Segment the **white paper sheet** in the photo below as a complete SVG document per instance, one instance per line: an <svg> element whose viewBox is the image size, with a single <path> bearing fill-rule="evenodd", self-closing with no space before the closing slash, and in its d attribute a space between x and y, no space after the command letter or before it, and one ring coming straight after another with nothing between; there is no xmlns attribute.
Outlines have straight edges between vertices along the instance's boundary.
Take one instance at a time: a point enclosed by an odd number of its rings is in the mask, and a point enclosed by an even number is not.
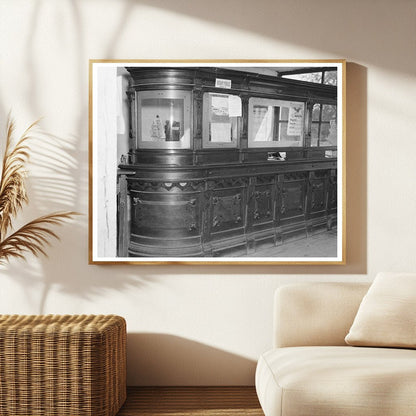
<svg viewBox="0 0 416 416"><path fill-rule="evenodd" d="M299 104L291 104L290 108L289 109L289 116L287 130L287 135L296 136L297 136L301 135L302 131L303 117L303 105Z"/></svg>
<svg viewBox="0 0 416 416"><path fill-rule="evenodd" d="M229 116L229 103L228 96L224 95L224 96L213 95L212 98L211 103L211 107L213 115L220 116Z"/></svg>
<svg viewBox="0 0 416 416"><path fill-rule="evenodd" d="M229 103L229 116L232 117L241 117L242 115L242 105L241 98L238 96L233 95L229 95L228 99Z"/></svg>
<svg viewBox="0 0 416 416"><path fill-rule="evenodd" d="M211 123L211 142L231 142L231 123Z"/></svg>

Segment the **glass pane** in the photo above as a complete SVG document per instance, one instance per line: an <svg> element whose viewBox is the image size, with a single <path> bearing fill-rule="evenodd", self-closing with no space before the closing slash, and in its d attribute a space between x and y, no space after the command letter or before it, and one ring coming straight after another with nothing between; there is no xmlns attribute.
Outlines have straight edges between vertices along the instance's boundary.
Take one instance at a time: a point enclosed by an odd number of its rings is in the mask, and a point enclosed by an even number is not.
<svg viewBox="0 0 416 416"><path fill-rule="evenodd" d="M327 138L329 134L330 124L326 122L322 122L321 125L321 131L320 133L321 139Z"/></svg>
<svg viewBox="0 0 416 416"><path fill-rule="evenodd" d="M320 146L333 146L337 145L337 109L335 105L330 105L324 104L322 108L322 120L320 136Z"/></svg>
<svg viewBox="0 0 416 416"><path fill-rule="evenodd" d="M274 133L273 129L274 121L274 110L273 106L253 105L253 123L254 141L274 141Z"/></svg>
<svg viewBox="0 0 416 416"><path fill-rule="evenodd" d="M159 142L180 141L184 134L184 100L173 98L145 98L141 100L141 118L142 132L141 137L142 141Z"/></svg>
<svg viewBox="0 0 416 416"><path fill-rule="evenodd" d="M289 75L284 75L281 77L297 80L311 82L317 83L321 83L322 81L322 72L316 72L314 73L295 74Z"/></svg>
<svg viewBox="0 0 416 416"><path fill-rule="evenodd" d="M314 104L312 112L312 119L313 121L317 121L319 120L320 110L321 104Z"/></svg>
<svg viewBox="0 0 416 416"><path fill-rule="evenodd" d="M279 132L280 130L279 139L282 140L291 140L292 138L292 136L288 135L288 122L283 122L279 123L280 127Z"/></svg>
<svg viewBox="0 0 416 416"><path fill-rule="evenodd" d="M305 106L303 102L295 102L262 98L250 98L249 103L249 147L284 147L301 146L303 141L304 119L304 110Z"/></svg>
<svg viewBox="0 0 416 416"><path fill-rule="evenodd" d="M190 148L191 128L191 91L169 90L136 91L137 113L137 144L138 148L151 149L179 149Z"/></svg>
<svg viewBox="0 0 416 416"><path fill-rule="evenodd" d="M289 115L289 107L279 107L281 108L280 115L280 121L288 121Z"/></svg>
<svg viewBox="0 0 416 416"><path fill-rule="evenodd" d="M324 72L324 84L333 85L337 85L337 71L326 71L328 72Z"/></svg>
<svg viewBox="0 0 416 416"><path fill-rule="evenodd" d="M329 122L323 122L321 126L320 145L323 146L336 146L337 144L337 124L336 120L332 120Z"/></svg>
<svg viewBox="0 0 416 416"><path fill-rule="evenodd" d="M237 117L241 116L241 97L224 94L213 94L209 93L208 107L209 109L209 142L226 143L230 143L237 140Z"/></svg>
<svg viewBox="0 0 416 416"><path fill-rule="evenodd" d="M324 121L328 121L335 120L337 115L337 110L335 105L330 105L324 104L322 110L322 120Z"/></svg>
<svg viewBox="0 0 416 416"><path fill-rule="evenodd" d="M318 146L318 137L319 123L313 122L311 126L311 146Z"/></svg>

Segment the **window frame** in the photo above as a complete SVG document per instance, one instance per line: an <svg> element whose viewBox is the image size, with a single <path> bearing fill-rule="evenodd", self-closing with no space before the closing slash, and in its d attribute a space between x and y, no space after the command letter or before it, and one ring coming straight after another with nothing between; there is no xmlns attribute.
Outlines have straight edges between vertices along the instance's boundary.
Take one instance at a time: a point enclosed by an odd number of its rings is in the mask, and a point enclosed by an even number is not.
<svg viewBox="0 0 416 416"><path fill-rule="evenodd" d="M302 148L305 144L305 131L306 109L306 104L304 101L300 101L276 99L260 97L250 97L248 104L248 148ZM255 105L260 105L276 107L286 107L290 108L292 104L297 105L301 105L303 110L303 120L302 120L299 144L295 144L294 141L283 140L261 141L254 141L254 115L253 110ZM274 119L272 125L279 124L279 130L282 122L279 116L279 120L278 124ZM288 123L289 116L288 121L282 121Z"/></svg>
<svg viewBox="0 0 416 416"><path fill-rule="evenodd" d="M335 112L337 115L337 104L333 103L323 102L314 102L311 107L310 120L311 118L310 129L310 136L311 138L310 147L314 148L325 147L334 147L332 146L321 146L321 144L322 136L321 138L322 126L323 124L328 125L330 126L331 120L326 121L322 119L323 110L323 106L326 105L335 107ZM316 147L312 145L312 141L316 138L312 137L313 125L318 125L317 143ZM313 117L313 109L315 105L319 105L320 107L318 120L314 120ZM338 117L336 117L337 121Z"/></svg>
<svg viewBox="0 0 416 416"><path fill-rule="evenodd" d="M230 96L238 97L242 108L241 97L236 94L231 94L213 91L206 91L203 95L202 104L203 108L202 123L202 144L203 148L238 148L240 141L242 119L242 115L240 116L236 116L236 136L235 140L231 135L231 142L210 141L210 105L210 95L213 95L221 97Z"/></svg>
<svg viewBox="0 0 416 416"><path fill-rule="evenodd" d="M159 89L155 90L135 91L135 105L136 132L136 149L191 149L192 125L192 95L191 91L185 90L166 90ZM143 124L142 123L142 106L141 104L143 99L158 99L156 98L169 100L170 99L183 99L183 109L184 131L181 141L159 141L143 140L142 133Z"/></svg>

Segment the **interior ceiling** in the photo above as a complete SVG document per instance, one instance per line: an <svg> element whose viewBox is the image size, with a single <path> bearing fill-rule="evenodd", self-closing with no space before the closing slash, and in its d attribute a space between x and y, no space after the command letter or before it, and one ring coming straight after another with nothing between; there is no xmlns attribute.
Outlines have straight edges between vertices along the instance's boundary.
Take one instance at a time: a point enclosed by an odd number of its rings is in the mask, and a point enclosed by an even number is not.
<svg viewBox="0 0 416 416"><path fill-rule="evenodd" d="M276 76L278 73L282 72L286 72L304 70L307 72L309 71L311 67L289 66L284 66L262 67L253 67L255 66L247 67L242 67L238 66L240 67L229 67L229 69L237 70L247 72L259 73Z"/></svg>

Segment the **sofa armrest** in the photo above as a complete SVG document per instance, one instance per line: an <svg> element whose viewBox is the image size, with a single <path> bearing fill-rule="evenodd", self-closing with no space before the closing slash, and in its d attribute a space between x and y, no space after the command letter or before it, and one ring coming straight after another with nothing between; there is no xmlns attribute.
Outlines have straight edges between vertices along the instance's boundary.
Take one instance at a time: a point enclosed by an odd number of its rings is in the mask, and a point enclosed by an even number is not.
<svg viewBox="0 0 416 416"><path fill-rule="evenodd" d="M346 345L344 339L350 328L362 299L369 287L369 283L301 283L281 287L275 291L274 310L274 347L307 346L323 346L327 345L338 346Z"/></svg>

